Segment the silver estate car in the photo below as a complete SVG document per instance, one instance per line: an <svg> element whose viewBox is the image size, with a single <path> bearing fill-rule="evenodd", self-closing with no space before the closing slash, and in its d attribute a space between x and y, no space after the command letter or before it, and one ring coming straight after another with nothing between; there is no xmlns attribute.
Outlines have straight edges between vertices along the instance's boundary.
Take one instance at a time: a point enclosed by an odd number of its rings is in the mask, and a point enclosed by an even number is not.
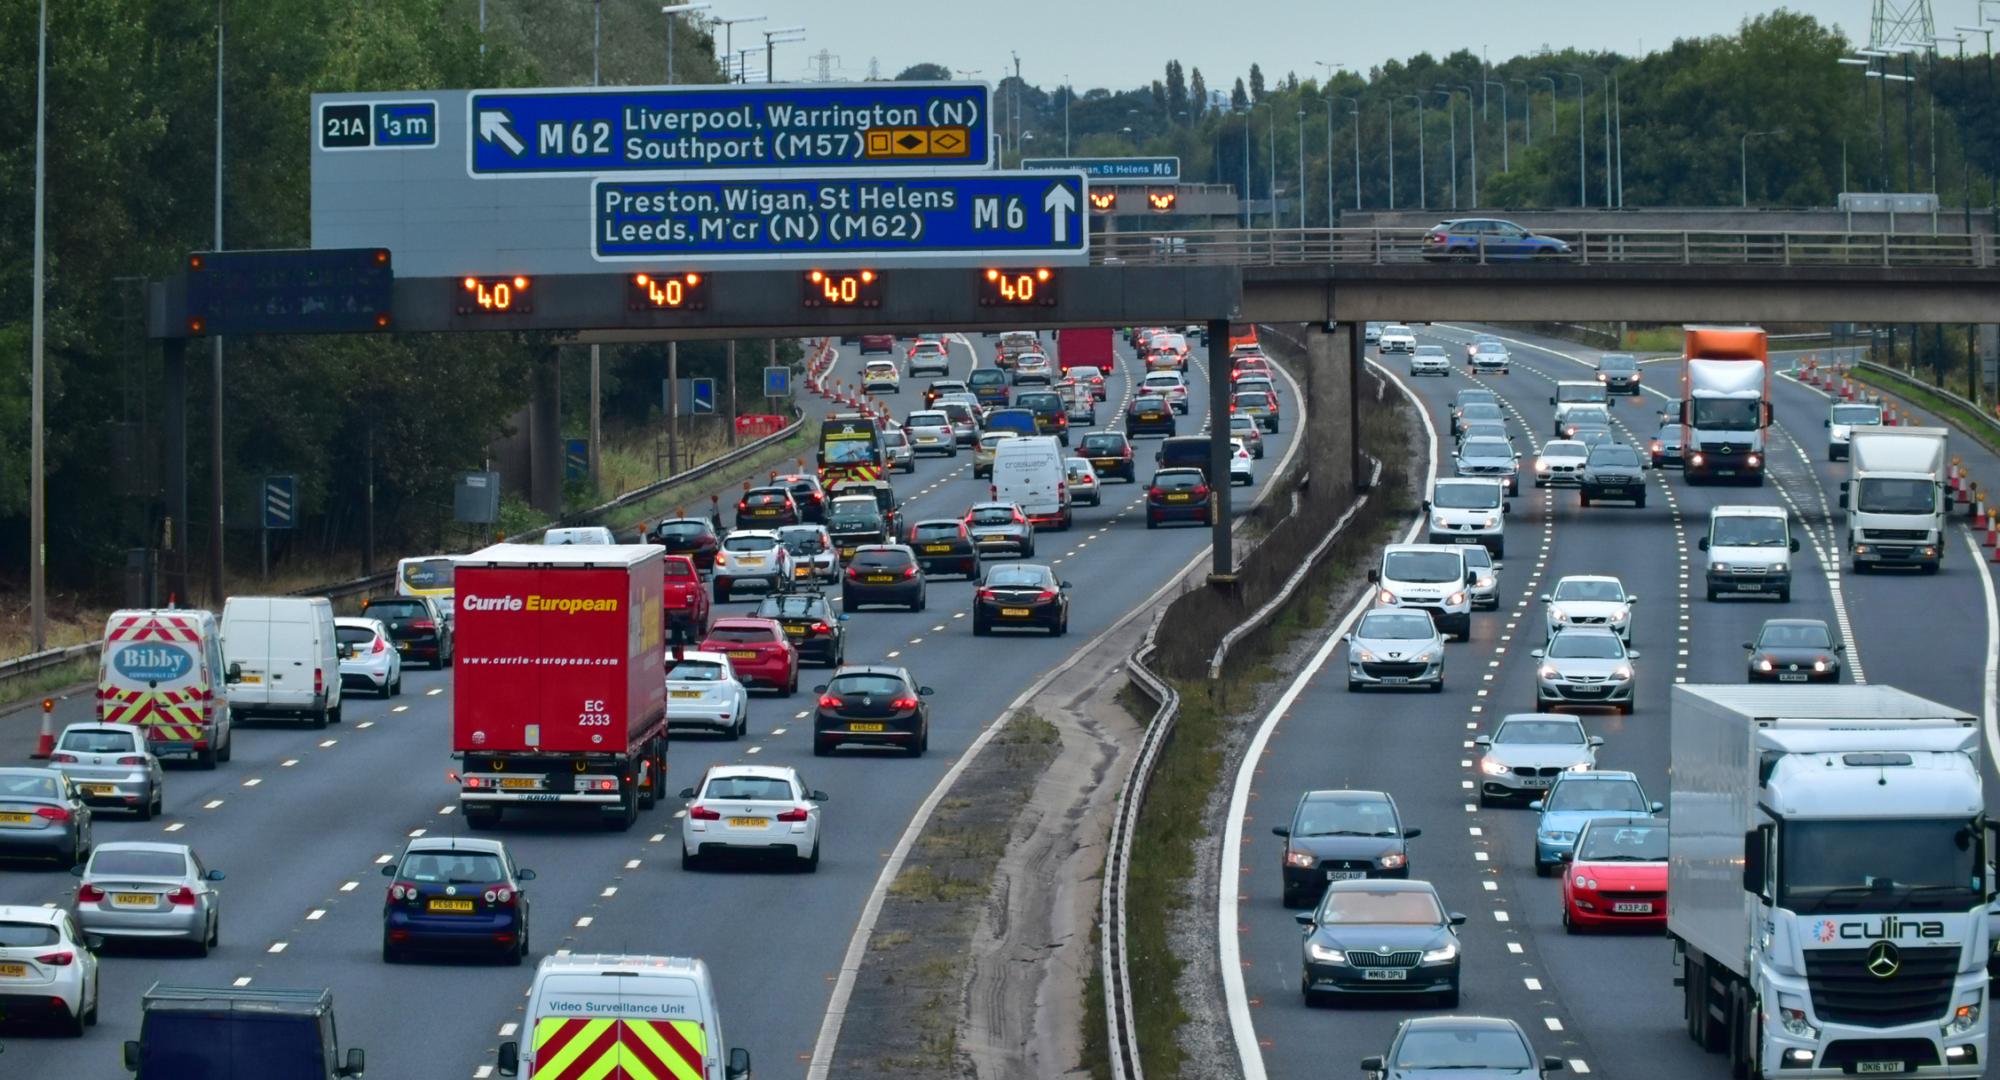
<svg viewBox="0 0 2000 1080"><path fill-rule="evenodd" d="M1473 742L1481 751L1479 796L1482 804L1546 791L1563 772L1588 770L1595 765L1597 751L1603 742L1602 737L1586 735L1582 722L1575 717L1528 714L1511 714L1503 718L1491 735L1478 735Z"/></svg>
<svg viewBox="0 0 2000 1080"><path fill-rule="evenodd" d="M162 811L164 782L161 763L147 748L139 727L129 724L78 723L66 726L59 737L50 759L50 767L69 778L88 805L133 811L142 822Z"/></svg>
<svg viewBox="0 0 2000 1080"><path fill-rule="evenodd" d="M105 842L94 851L87 864L71 871L81 878L72 907L78 924L85 932L125 940L165 940L186 942L202 957L219 942L220 894L210 883L224 879L221 871L208 869L187 845L155 842Z"/></svg>
<svg viewBox="0 0 2000 1080"><path fill-rule="evenodd" d="M1383 608L1367 612L1348 636L1348 690L1354 691L1367 687L1421 686L1432 692L1442 691L1445 642L1429 612Z"/></svg>

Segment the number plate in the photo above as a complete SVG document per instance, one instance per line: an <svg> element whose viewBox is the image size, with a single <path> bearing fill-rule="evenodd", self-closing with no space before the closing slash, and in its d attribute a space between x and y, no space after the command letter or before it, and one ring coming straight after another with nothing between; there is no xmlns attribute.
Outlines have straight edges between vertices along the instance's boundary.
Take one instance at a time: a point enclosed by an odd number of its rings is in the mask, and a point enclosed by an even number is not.
<svg viewBox="0 0 2000 1080"><path fill-rule="evenodd" d="M115 893L112 898L115 905L122 906L138 906L151 907L156 905L158 899L154 894L138 893Z"/></svg>
<svg viewBox="0 0 2000 1080"><path fill-rule="evenodd" d="M1157 421L1163 418L1161 413L1142 413L1139 418L1144 421Z"/></svg>
<svg viewBox="0 0 2000 1080"><path fill-rule="evenodd" d="M761 817L732 817L727 819L727 824L733 827L750 828L767 828L770 824L770 819Z"/></svg>
<svg viewBox="0 0 2000 1080"><path fill-rule="evenodd" d="M1859 1074L1894 1074L1906 1072L1905 1061L1862 1061L1855 1064L1855 1072Z"/></svg>
<svg viewBox="0 0 2000 1080"><path fill-rule="evenodd" d="M115 795L117 790L114 785L104 784L85 784L81 786L84 793L91 796L108 796Z"/></svg>
<svg viewBox="0 0 2000 1080"><path fill-rule="evenodd" d="M794 576L801 578L808 577L814 572L814 568L809 565L803 565L795 568Z"/></svg>
<svg viewBox="0 0 2000 1080"><path fill-rule="evenodd" d="M926 544L924 548L926 553L949 554L952 549L952 545L948 543L941 543L937 544Z"/></svg>
<svg viewBox="0 0 2000 1080"><path fill-rule="evenodd" d="M1613 913L1652 913L1653 905L1649 902L1617 902L1612 905Z"/></svg>
<svg viewBox="0 0 2000 1080"><path fill-rule="evenodd" d="M1736 583L1734 587L1736 591L1743 592L1751 592L1760 591L1761 587L1761 583Z"/></svg>
<svg viewBox="0 0 2000 1080"><path fill-rule="evenodd" d="M1518 779L1523 788L1546 788L1551 786L1553 779L1544 777L1522 777Z"/></svg>
<svg viewBox="0 0 2000 1080"><path fill-rule="evenodd" d="M775 509L758 509L753 512L753 516L760 517L767 517L776 516L777 512Z"/></svg>
<svg viewBox="0 0 2000 1080"><path fill-rule="evenodd" d="M885 575L878 574L867 576L866 581L872 584L887 584L892 583L897 579L892 575Z"/></svg>
<svg viewBox="0 0 2000 1080"><path fill-rule="evenodd" d="M793 636L802 636L806 634L808 628L806 626L793 624L788 624L784 626L787 634Z"/></svg>
<svg viewBox="0 0 2000 1080"><path fill-rule="evenodd" d="M1171 493L1167 495L1167 502L1186 502L1190 500L1191 496L1185 493Z"/></svg>
<svg viewBox="0 0 2000 1080"><path fill-rule="evenodd" d="M1326 879L1330 881L1357 880L1366 878L1366 871L1350 870L1327 870Z"/></svg>
<svg viewBox="0 0 2000 1080"><path fill-rule="evenodd" d="M670 698L677 700L688 700L699 699L702 695L700 691L682 690L675 690L670 692Z"/></svg>
<svg viewBox="0 0 2000 1080"><path fill-rule="evenodd" d="M881 723L863 723L857 722L848 724L848 729L853 732L881 732L885 730L885 725Z"/></svg>
<svg viewBox="0 0 2000 1080"><path fill-rule="evenodd" d="M1000 615L1007 617L1028 617L1031 613L1030 609L1024 608L1001 608Z"/></svg>
<svg viewBox="0 0 2000 1080"><path fill-rule="evenodd" d="M843 560L852 557L858 549L854 546L842 546L838 549L839 555Z"/></svg>
<svg viewBox="0 0 2000 1080"><path fill-rule="evenodd" d="M405 652L409 651L411 646L409 642L405 641L400 641L396 643L399 651ZM254 678L247 678L243 681L250 682L258 681Z"/></svg>
<svg viewBox="0 0 2000 1080"><path fill-rule="evenodd" d="M1784 682L1803 682L1808 681L1808 676L1804 673L1782 673L1778 675L1778 680Z"/></svg>
<svg viewBox="0 0 2000 1080"><path fill-rule="evenodd" d="M5 812L0 814L0 823L13 824L31 824L34 820L34 816L27 813Z"/></svg>
<svg viewBox="0 0 2000 1080"><path fill-rule="evenodd" d="M10 963L0 963L0 977L25 978L28 973L26 964Z"/></svg>
<svg viewBox="0 0 2000 1080"><path fill-rule="evenodd" d="M244 674L240 680L243 684L258 684L262 682L261 676L253 674ZM407 644L401 647L407 648Z"/></svg>
<svg viewBox="0 0 2000 1080"><path fill-rule="evenodd" d="M737 650L729 650L726 655L733 660L756 660L758 655L755 651Z"/></svg>
<svg viewBox="0 0 2000 1080"><path fill-rule="evenodd" d="M1408 972L1403 969L1386 969L1376 968L1364 970L1363 975L1365 981L1407 981Z"/></svg>
<svg viewBox="0 0 2000 1080"><path fill-rule="evenodd" d="M1385 676L1377 680L1384 684L1403 684L1409 681L1407 677Z"/></svg>
<svg viewBox="0 0 2000 1080"><path fill-rule="evenodd" d="M470 899L443 899L435 898L428 901L427 910L436 913L472 913L474 909L474 902Z"/></svg>
<svg viewBox="0 0 2000 1080"><path fill-rule="evenodd" d="M509 777L499 780L499 787L503 789L517 790L524 789L534 789L537 785L537 781L530 777Z"/></svg>

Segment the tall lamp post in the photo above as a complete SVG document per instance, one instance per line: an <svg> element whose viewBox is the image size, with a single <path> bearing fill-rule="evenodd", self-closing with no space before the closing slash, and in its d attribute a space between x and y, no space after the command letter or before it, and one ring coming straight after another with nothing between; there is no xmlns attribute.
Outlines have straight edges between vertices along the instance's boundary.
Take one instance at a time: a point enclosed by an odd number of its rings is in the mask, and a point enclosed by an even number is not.
<svg viewBox="0 0 2000 1080"><path fill-rule="evenodd" d="M1579 208L1587 207L1587 177L1585 119L1587 100L1587 82L1583 75L1571 72L1559 72L1563 77L1576 79L1578 83L1579 103L1578 129L1579 133L1578 151L1579 169Z"/></svg>
<svg viewBox="0 0 2000 1080"><path fill-rule="evenodd" d="M1073 93L1070 82L1070 76L1065 72L1062 90L1063 97L1064 141L1064 157L1069 156L1071 141L1070 114L1070 103Z"/></svg>
<svg viewBox="0 0 2000 1080"><path fill-rule="evenodd" d="M1296 136L1297 180L1299 219L1299 227L1302 231L1306 225L1305 169L1303 154L1303 126L1306 114L1302 106L1296 110Z"/></svg>
<svg viewBox="0 0 2000 1080"><path fill-rule="evenodd" d="M1468 131L1470 159L1470 169L1469 174L1470 184L1471 204L1474 209L1479 206L1478 179L1477 138L1478 117L1473 111L1475 92L1473 86L1460 84L1454 87L1466 94L1468 107Z"/></svg>
<svg viewBox="0 0 2000 1080"><path fill-rule="evenodd" d="M1511 79L1507 81L1511 85L1517 85L1521 87L1524 99L1524 146L1532 146L1532 84L1526 79Z"/></svg>
<svg viewBox="0 0 2000 1080"><path fill-rule="evenodd" d="M675 36L676 16L709 9L713 4L702 0L702 2L682 3L662 6L660 10L667 22L667 84L675 83Z"/></svg>
<svg viewBox="0 0 2000 1080"><path fill-rule="evenodd" d="M1746 131L1739 141L1741 194L1741 205L1747 209L1748 204L1747 173L1747 143L1750 138L1782 134L1783 129L1773 129L1758 131Z"/></svg>
<svg viewBox="0 0 2000 1080"><path fill-rule="evenodd" d="M766 83L774 82L775 60L775 44L796 42L805 39L805 26L794 26L762 31L765 40L766 58Z"/></svg>
<svg viewBox="0 0 2000 1080"><path fill-rule="evenodd" d="M45 168L47 0L41 0L39 17L37 51L35 160L34 158L31 376L30 549L31 651L38 652L47 648L47 629L44 449L44 367Z"/></svg>
<svg viewBox="0 0 2000 1080"><path fill-rule="evenodd" d="M767 15L760 14L749 16L743 16L727 19L714 19L716 23L724 27L725 33L725 45L724 56L726 69L730 57L734 55L733 42L733 26L740 23L752 23L763 22L769 19ZM739 72L734 81L742 81ZM729 74L725 72L726 81L729 81Z"/></svg>
<svg viewBox="0 0 2000 1080"><path fill-rule="evenodd" d="M1419 195L1420 209L1427 209L1427 200L1425 166L1425 142L1423 112L1423 95L1418 94L1402 95L1402 99L1415 101L1417 109L1419 144L1418 162L1419 166Z"/></svg>
<svg viewBox="0 0 2000 1080"><path fill-rule="evenodd" d="M1355 207L1358 211L1362 206L1361 165L1360 147L1361 129L1360 103L1358 98L1345 96L1340 99L1349 103L1354 126L1353 143L1353 168L1355 188Z"/></svg>
<svg viewBox="0 0 2000 1080"><path fill-rule="evenodd" d="M1450 190L1453 210L1459 209L1458 184L1458 174L1456 156L1456 136L1455 113L1451 108L1453 94L1452 90L1440 87L1434 89L1430 92L1445 97L1445 110L1450 121L1449 136Z"/></svg>
<svg viewBox="0 0 2000 1080"><path fill-rule="evenodd" d="M1486 79L1482 81L1485 88L1499 87L1502 93L1503 172L1511 172L1510 155L1510 144L1508 100L1508 85L1507 81Z"/></svg>

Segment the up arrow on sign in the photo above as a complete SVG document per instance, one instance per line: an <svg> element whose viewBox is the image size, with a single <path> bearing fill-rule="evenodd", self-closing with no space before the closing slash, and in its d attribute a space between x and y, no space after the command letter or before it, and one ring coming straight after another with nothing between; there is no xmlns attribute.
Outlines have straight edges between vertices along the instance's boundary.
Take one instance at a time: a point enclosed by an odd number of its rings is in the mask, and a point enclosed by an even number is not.
<svg viewBox="0 0 2000 1080"><path fill-rule="evenodd" d="M1069 214L1075 210L1077 205L1074 197L1064 185L1056 184L1049 188L1043 200L1044 209L1053 215L1053 236L1056 243L1067 242Z"/></svg>
<svg viewBox="0 0 2000 1080"><path fill-rule="evenodd" d="M499 110L485 110L480 113L479 132L481 140L491 142L498 141L513 155L518 156L527 148L511 128L509 114Z"/></svg>

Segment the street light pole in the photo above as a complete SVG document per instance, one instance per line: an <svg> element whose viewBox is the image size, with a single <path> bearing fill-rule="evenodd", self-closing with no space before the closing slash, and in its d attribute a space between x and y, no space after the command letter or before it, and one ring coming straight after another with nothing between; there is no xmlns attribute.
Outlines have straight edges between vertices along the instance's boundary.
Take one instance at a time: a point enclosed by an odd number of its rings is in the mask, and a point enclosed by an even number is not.
<svg viewBox="0 0 2000 1080"><path fill-rule="evenodd" d="M1750 138L1778 134L1780 129L1759 131L1748 131L1744 133L1739 142L1741 190L1741 204L1746 209L1748 205L1747 192L1747 143Z"/></svg>
<svg viewBox="0 0 2000 1080"><path fill-rule="evenodd" d="M1606 208L1613 207L1613 165L1611 91L1612 81L1610 76L1606 75L1603 80L1604 84L1604 154L1605 166L1604 187Z"/></svg>
<svg viewBox="0 0 2000 1080"><path fill-rule="evenodd" d="M1247 105L1244 111L1244 138L1243 171L1244 179L1242 195L1243 226L1247 231L1252 225L1252 218L1250 206L1251 190L1251 130L1254 120L1255 105Z"/></svg>
<svg viewBox="0 0 2000 1080"><path fill-rule="evenodd" d="M1446 97L1445 110L1450 121L1449 136L1450 189L1453 209L1459 209L1458 183L1458 174L1456 156L1456 138L1455 113L1451 107L1452 90L1434 88L1431 92Z"/></svg>
<svg viewBox="0 0 2000 1080"><path fill-rule="evenodd" d="M1358 211L1362 206L1361 165L1360 147L1361 129L1360 103L1358 98L1343 96L1342 100L1350 103L1354 126L1353 147L1353 165L1355 188L1355 207ZM1331 168L1329 163L1329 173Z"/></svg>
<svg viewBox="0 0 2000 1080"><path fill-rule="evenodd" d="M1070 102L1073 95L1069 74L1065 73L1063 85L1064 150L1065 157L1069 156L1071 140L1070 115Z"/></svg>
<svg viewBox="0 0 2000 1080"><path fill-rule="evenodd" d="M224 420L223 337L212 338L211 392L212 396L211 441L211 528L209 547L211 598L219 604L225 597L224 560L223 426ZM225 0L218 0L216 38L217 47L216 66L215 169L213 198L214 250L223 250L224 104Z"/></svg>
<svg viewBox="0 0 2000 1080"><path fill-rule="evenodd" d="M676 81L674 71L675 62L674 49L676 15L691 12L709 9L713 5L703 2L675 4L663 6L660 10L667 20L667 83L672 84Z"/></svg>
<svg viewBox="0 0 2000 1080"><path fill-rule="evenodd" d="M774 56L775 52L774 47L776 43L787 43L803 40L805 27L801 26L795 26L763 31L766 51L766 83L774 82L775 61Z"/></svg>
<svg viewBox="0 0 2000 1080"><path fill-rule="evenodd" d="M1395 208L1395 183L1394 168L1395 160L1393 110L1393 98L1387 102L1387 139L1388 145L1387 164L1387 188L1388 192L1387 205L1392 212Z"/></svg>
<svg viewBox="0 0 2000 1080"><path fill-rule="evenodd" d="M1473 111L1475 92L1471 85L1458 85L1456 89L1463 90L1467 95L1470 162L1470 182L1471 206L1476 209L1480 204L1478 189L1477 131L1479 119Z"/></svg>
<svg viewBox="0 0 2000 1080"><path fill-rule="evenodd" d="M1416 101L1417 110L1419 142L1419 183L1420 209L1427 209L1427 199L1425 167L1425 139L1423 113L1423 96L1419 94L1403 95L1403 98Z"/></svg>
<svg viewBox="0 0 2000 1080"><path fill-rule="evenodd" d="M728 19L715 19L716 23L724 27L725 33L725 46L724 55L726 68L729 57L736 55L733 46L733 26L739 23L753 23L766 21L769 16L761 14ZM740 71L733 79L725 70L725 81L741 81Z"/></svg>
<svg viewBox="0 0 2000 1080"><path fill-rule="evenodd" d="M1516 80L1508 79L1509 85L1518 85L1523 89L1524 103L1524 147L1532 146L1532 85L1529 80L1521 79Z"/></svg>
<svg viewBox="0 0 2000 1080"><path fill-rule="evenodd" d="M44 299L45 249L45 172L47 0L41 0L38 27L36 89L36 122L33 211L33 280L31 344L30 581L31 651L40 652L47 647L45 480L44 393L45 369Z"/></svg>
<svg viewBox="0 0 2000 1080"><path fill-rule="evenodd" d="M1570 72L1559 72L1565 77L1577 79L1579 87L1579 140L1578 144L1579 166L1579 208L1587 208L1587 170L1585 125L1587 106L1587 82L1583 75Z"/></svg>
<svg viewBox="0 0 2000 1080"><path fill-rule="evenodd" d="M1510 153L1510 142L1508 100L1508 86L1506 81L1486 79L1483 86L1488 88L1498 86L1502 93L1503 172L1511 172ZM1482 116L1485 110L1482 102Z"/></svg>
<svg viewBox="0 0 2000 1080"><path fill-rule="evenodd" d="M1303 155L1303 124L1306 113L1301 106L1296 113L1296 141L1298 206L1299 212L1299 227L1302 231L1306 225L1305 169Z"/></svg>
<svg viewBox="0 0 2000 1080"><path fill-rule="evenodd" d="M1276 158L1275 135L1276 118L1274 105L1271 111L1271 116L1267 126L1267 138L1269 149L1267 158L1268 172L1268 187L1271 203L1271 227L1274 231L1279 226L1278 207L1275 196L1275 162Z"/></svg>
<svg viewBox="0 0 2000 1080"><path fill-rule="evenodd" d="M1336 214L1333 160L1334 146L1334 120L1333 107L1336 97L1329 96L1324 103L1326 107L1326 159L1328 227L1332 228L1335 224Z"/></svg>

